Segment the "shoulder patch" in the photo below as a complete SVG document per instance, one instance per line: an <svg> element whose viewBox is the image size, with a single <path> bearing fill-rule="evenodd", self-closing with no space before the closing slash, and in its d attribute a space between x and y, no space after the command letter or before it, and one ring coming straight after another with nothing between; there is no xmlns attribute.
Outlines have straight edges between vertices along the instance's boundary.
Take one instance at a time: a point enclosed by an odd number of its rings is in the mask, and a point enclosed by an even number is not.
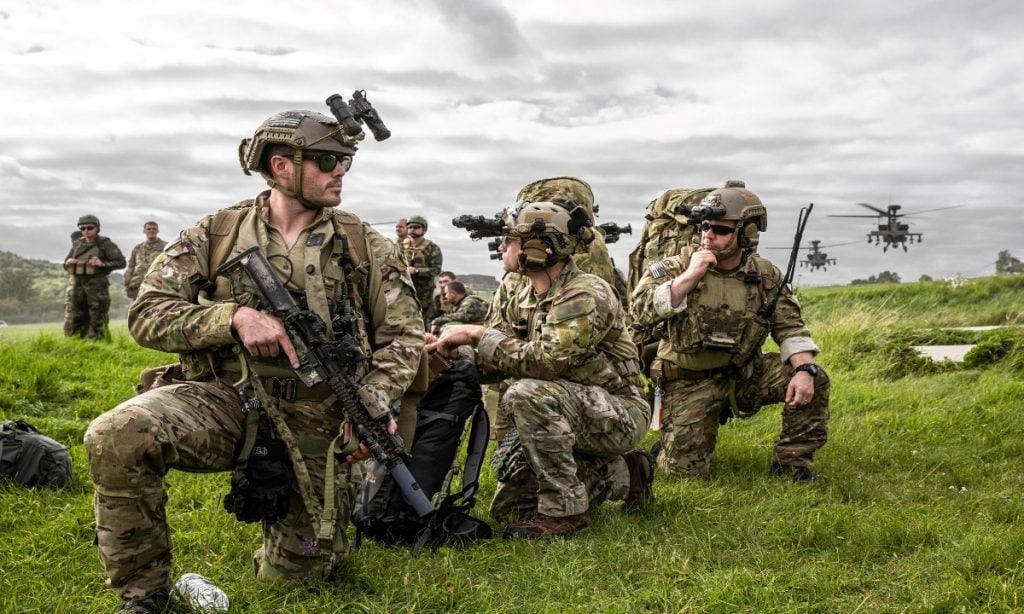
<svg viewBox="0 0 1024 614"><path fill-rule="evenodd" d="M667 265L665 261L658 261L648 265L648 270L652 276L656 279L668 276L669 274Z"/></svg>

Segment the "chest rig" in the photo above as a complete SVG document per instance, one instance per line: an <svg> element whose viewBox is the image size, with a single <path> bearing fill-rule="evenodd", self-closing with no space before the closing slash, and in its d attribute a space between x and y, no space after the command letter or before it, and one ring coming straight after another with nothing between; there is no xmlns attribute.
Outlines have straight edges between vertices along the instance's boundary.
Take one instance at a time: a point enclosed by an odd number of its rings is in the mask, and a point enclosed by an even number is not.
<svg viewBox="0 0 1024 614"><path fill-rule="evenodd" d="M687 296L687 307L681 318L670 323L671 360L684 369L697 371L721 368L727 366L742 367L760 352L761 347L771 332L771 323L762 314L762 308L779 282L770 263L749 254L737 270L724 273L711 269ZM693 250L689 248L684 251L681 266L685 271Z"/></svg>

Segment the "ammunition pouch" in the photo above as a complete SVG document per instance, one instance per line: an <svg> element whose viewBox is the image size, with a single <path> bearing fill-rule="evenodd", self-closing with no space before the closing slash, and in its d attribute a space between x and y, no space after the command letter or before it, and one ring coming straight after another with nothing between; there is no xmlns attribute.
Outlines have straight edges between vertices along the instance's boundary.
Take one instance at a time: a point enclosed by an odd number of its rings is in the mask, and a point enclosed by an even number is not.
<svg viewBox="0 0 1024 614"><path fill-rule="evenodd" d="M294 473L285 442L281 439L257 438L253 446L247 462L236 468L232 475L229 493L225 497L223 502L225 510L234 515L239 521L248 523L263 522L271 524L284 518L289 511Z"/></svg>

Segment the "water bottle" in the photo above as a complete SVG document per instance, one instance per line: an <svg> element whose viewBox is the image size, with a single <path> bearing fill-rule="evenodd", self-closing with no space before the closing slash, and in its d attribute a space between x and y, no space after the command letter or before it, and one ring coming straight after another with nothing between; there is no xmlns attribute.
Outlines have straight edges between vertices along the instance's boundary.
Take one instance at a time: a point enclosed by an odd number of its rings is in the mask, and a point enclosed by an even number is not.
<svg viewBox="0 0 1024 614"><path fill-rule="evenodd" d="M228 612L229 606L228 596L219 588L201 575L196 573L185 573L175 583L175 588L178 592L188 603L196 611L208 613Z"/></svg>

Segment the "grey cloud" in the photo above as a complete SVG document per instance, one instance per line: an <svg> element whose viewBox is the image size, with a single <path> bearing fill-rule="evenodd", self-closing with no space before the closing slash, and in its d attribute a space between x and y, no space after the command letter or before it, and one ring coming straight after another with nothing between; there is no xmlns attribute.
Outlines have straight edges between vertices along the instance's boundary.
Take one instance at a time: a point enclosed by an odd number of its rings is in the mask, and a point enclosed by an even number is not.
<svg viewBox="0 0 1024 614"><path fill-rule="evenodd" d="M435 4L445 18L451 21L452 30L470 38L473 42L480 59L490 62L516 61L529 52L528 43L519 31L515 18L503 7L489 0L483 0L475 2L465 2L461 0L433 0Z"/></svg>

